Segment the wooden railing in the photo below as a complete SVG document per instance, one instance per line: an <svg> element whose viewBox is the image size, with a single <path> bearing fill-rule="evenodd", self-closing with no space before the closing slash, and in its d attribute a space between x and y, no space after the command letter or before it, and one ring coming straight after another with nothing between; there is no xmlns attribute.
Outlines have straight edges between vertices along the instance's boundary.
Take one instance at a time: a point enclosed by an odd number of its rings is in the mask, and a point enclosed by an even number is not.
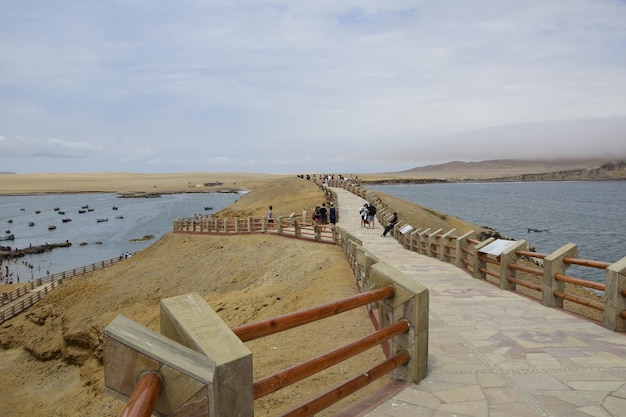
<svg viewBox="0 0 626 417"><path fill-rule="evenodd" d="M0 300L0 324L17 315L30 307L43 298L50 291L63 283L64 281L96 271L115 264L125 258L120 256L58 273L48 275L23 284L23 285L13 291L2 293Z"/></svg>
<svg viewBox="0 0 626 417"><path fill-rule="evenodd" d="M299 215L279 216L272 219L264 217L228 218L217 218L208 216L200 218L194 218L174 219L173 224L173 233L208 234L246 234L259 233L276 234L288 237L312 240L325 243L337 243L337 237L336 228L329 224L323 225L312 222L310 214L305 211Z"/></svg>
<svg viewBox="0 0 626 417"><path fill-rule="evenodd" d="M528 250L529 246L525 240L518 241L504 252L496 255L481 251L496 239L491 238L483 241L478 240L473 230L461 236L457 235L455 229L445 232L440 229L433 232L426 224L419 228L412 224L409 233L400 232L407 223L400 220L394 227L393 237L408 250L454 264L476 278L483 279L503 289L519 292L540 300L547 306L565 309L601 323L606 327L615 331L626 331L626 257L612 264L604 262L579 258L576 244L568 244L550 254L536 253ZM344 181L330 181L330 186L343 188L375 204L378 208L377 215L381 223L385 222L395 210L384 203L377 194L357 184ZM571 265L605 270L605 283L600 283L582 278L566 275L565 270ZM586 307L582 309L573 309L564 301Z"/></svg>
<svg viewBox="0 0 626 417"><path fill-rule="evenodd" d="M371 288L374 283L389 283L345 299L226 330L225 325L199 294L190 294L161 301L161 335L119 315L105 330L104 345L105 391L128 401L123 416L130 417L171 414L172 410L194 410L192 415L225 416L252 416L252 408L248 403L284 388L377 346L387 343L386 360L352 378L297 406L281 416L310 416L332 405L386 374L399 370L394 378L415 384L426 375L428 352L428 292L423 286L403 280L399 271L381 263L368 268L367 279ZM349 344L250 383L252 361L242 343L324 319L366 305L370 313L377 310L379 317L374 332ZM341 237L346 253L353 252L357 242L342 230ZM146 370L142 363L150 364L150 370ZM185 396L179 395L177 390L184 390ZM216 353L219 360L212 358Z"/></svg>

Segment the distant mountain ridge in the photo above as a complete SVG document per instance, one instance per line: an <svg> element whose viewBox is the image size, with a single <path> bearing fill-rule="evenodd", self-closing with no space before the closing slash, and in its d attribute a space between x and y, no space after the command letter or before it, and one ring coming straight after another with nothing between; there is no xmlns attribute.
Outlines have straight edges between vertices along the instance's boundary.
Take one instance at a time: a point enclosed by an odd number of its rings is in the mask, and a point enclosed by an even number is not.
<svg viewBox="0 0 626 417"><path fill-rule="evenodd" d="M372 183L391 182L399 183L422 182L460 182L483 181L538 181L561 180L593 180L626 179L626 159L613 160L589 158L591 159L550 159L524 160L508 159L473 162L454 161L441 164L418 167L405 171L367 176L363 176L363 181Z"/></svg>

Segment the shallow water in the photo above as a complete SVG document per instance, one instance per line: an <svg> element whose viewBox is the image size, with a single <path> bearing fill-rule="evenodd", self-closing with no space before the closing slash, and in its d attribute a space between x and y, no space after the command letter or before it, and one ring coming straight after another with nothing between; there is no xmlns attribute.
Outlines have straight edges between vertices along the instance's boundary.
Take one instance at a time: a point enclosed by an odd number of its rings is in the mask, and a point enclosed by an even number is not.
<svg viewBox="0 0 626 417"><path fill-rule="evenodd" d="M0 242L2 246L17 248L69 241L73 245L68 248L56 248L42 254L29 255L9 261L3 261L1 272L6 276L7 270L15 283L19 277L21 283L51 273L57 273L115 257L127 252L133 253L142 250L170 231L174 219L213 213L233 203L241 195L233 193L199 193L165 194L158 198L119 198L118 194L102 193L42 195L30 196L0 196L0 237L9 231L15 235L15 240ZM130 242L148 235L153 235L154 239L136 242ZM79 213L83 206L89 206L93 211ZM56 225L56 230L48 230L48 225ZM70 218L71 222L63 223L62 218ZM105 222L98 222L97 219L109 219ZM29 226L28 222L34 222L35 226ZM213 210L204 210L211 206Z"/></svg>

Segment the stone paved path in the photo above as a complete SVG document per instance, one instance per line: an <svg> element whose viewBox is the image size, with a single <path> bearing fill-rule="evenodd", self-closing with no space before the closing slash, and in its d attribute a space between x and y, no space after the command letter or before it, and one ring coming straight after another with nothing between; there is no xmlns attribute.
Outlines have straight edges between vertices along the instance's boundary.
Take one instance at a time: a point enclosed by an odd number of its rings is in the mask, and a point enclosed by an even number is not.
<svg viewBox="0 0 626 417"><path fill-rule="evenodd" d="M555 309L547 308L536 302L473 278L455 266L404 249L393 237L381 237L383 227L378 223L373 230L360 227L358 211L365 200L341 188L332 188L337 193L340 212L339 225L363 241L364 247L378 258L426 286L430 292L429 368L427 377L418 384L413 384L366 414L371 417L387 416L526 417L542 416L585 417L626 416L626 335L610 331L596 324Z"/></svg>

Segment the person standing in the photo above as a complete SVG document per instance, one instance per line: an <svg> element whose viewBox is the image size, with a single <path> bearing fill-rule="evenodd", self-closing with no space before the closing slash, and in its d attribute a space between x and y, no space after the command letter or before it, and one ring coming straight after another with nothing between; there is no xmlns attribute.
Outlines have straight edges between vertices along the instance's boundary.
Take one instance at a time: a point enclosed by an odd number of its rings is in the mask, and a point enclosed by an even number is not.
<svg viewBox="0 0 626 417"><path fill-rule="evenodd" d="M372 204L370 203L367 209L368 213L367 215L367 219L370 228L374 228L374 223L376 211L376 207Z"/></svg>
<svg viewBox="0 0 626 417"><path fill-rule="evenodd" d="M323 202L322 205L320 209L320 220L322 225L325 226L328 222L328 213L325 202L324 204Z"/></svg>
<svg viewBox="0 0 626 417"><path fill-rule="evenodd" d="M329 212L329 219L331 224L336 224L337 218L337 211L332 202L330 203Z"/></svg>
<svg viewBox="0 0 626 417"><path fill-rule="evenodd" d="M273 206L269 206L268 214L267 215L267 219L269 224L273 224Z"/></svg>

